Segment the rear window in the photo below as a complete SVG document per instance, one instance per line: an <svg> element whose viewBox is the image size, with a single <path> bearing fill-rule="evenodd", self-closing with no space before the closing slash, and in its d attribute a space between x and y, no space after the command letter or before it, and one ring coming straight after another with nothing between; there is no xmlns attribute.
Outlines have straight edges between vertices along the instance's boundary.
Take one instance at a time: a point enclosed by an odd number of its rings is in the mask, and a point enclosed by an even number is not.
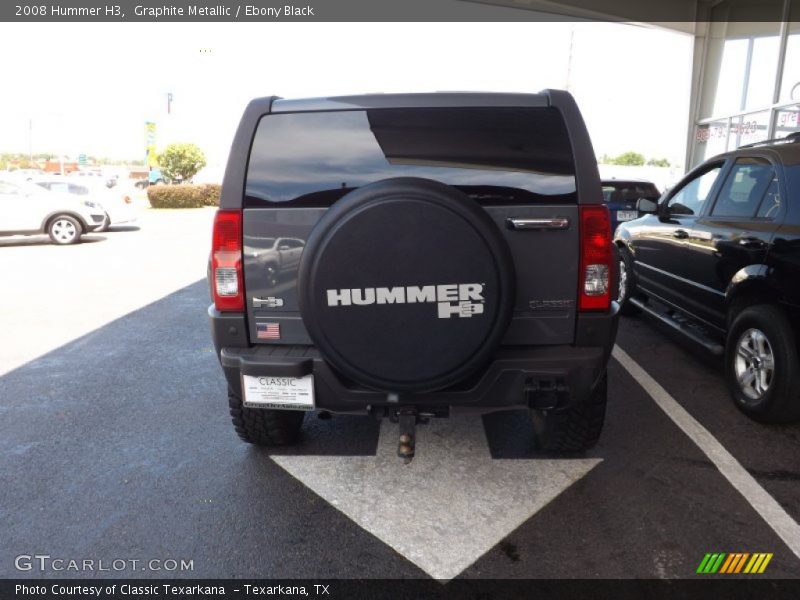
<svg viewBox="0 0 800 600"><path fill-rule="evenodd" d="M245 206L328 206L353 189L390 177L422 177L453 185L484 204L577 202L574 165L568 134L560 113L550 108L414 108L275 114L262 118L255 134L249 163L245 193Z"/></svg>
<svg viewBox="0 0 800 600"><path fill-rule="evenodd" d="M605 202L618 202L635 201L641 198L657 201L660 197L660 193L654 184L641 182L612 182L604 181L602 184L603 196Z"/></svg>

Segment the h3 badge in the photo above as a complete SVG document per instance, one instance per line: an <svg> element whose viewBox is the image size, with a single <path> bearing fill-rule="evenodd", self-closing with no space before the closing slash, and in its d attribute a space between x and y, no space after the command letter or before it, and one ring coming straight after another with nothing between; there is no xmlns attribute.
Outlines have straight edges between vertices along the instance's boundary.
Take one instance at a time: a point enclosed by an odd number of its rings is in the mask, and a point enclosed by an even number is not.
<svg viewBox="0 0 800 600"><path fill-rule="evenodd" d="M254 308L279 308L284 306L284 301L282 298L274 297L269 296L265 298L253 297L253 304Z"/></svg>

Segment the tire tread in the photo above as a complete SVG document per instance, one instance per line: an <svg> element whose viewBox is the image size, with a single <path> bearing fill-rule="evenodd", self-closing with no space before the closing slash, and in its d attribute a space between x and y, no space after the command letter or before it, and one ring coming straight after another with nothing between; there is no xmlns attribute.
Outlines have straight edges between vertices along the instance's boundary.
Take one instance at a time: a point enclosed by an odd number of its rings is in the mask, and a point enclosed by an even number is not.
<svg viewBox="0 0 800 600"><path fill-rule="evenodd" d="M241 398L230 389L228 393L229 409L233 425L240 439L251 444L270 447L291 445L297 440L305 413L301 411L263 409L253 409L244 407Z"/></svg>
<svg viewBox="0 0 800 600"><path fill-rule="evenodd" d="M781 308L772 304L756 304L744 307L740 305L731 307L732 315L725 353L725 377L734 403L741 411L754 420L766 423L784 423L800 419L800 362L796 343L796 338L789 320ZM776 373L766 400L761 406L748 407L740 398L740 392L733 364L736 344L741 330L749 326L756 326L767 335L776 357ZM783 364L783 373L777 370ZM782 358L776 355L782 353Z"/></svg>
<svg viewBox="0 0 800 600"><path fill-rule="evenodd" d="M551 412L544 417L544 430L537 438L537 447L545 451L573 453L583 451L595 445L599 439L604 424L607 401L607 375L605 372L596 385L589 397L565 410Z"/></svg>

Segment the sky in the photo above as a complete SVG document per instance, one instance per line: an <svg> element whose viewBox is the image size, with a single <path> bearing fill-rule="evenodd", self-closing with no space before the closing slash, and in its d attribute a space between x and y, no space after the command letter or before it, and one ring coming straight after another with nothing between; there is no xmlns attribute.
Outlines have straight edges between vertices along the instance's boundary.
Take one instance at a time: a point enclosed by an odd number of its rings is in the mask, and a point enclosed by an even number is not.
<svg viewBox="0 0 800 600"><path fill-rule="evenodd" d="M195 142L205 151L211 166L223 167L236 126L246 103L254 97L274 95L291 98L373 92L480 91L535 92L548 87L572 91L588 125L596 154L615 155L630 150L683 163L686 142L693 39L687 35L638 25L593 23L299 23L0 23L0 56L6 57L1 70L5 84L0 99L0 152L28 152L29 139L33 152L63 153L74 158L80 153L115 158L136 158L144 155L146 120L156 122L158 148L172 141ZM167 92L173 95L171 114L167 114Z"/></svg>

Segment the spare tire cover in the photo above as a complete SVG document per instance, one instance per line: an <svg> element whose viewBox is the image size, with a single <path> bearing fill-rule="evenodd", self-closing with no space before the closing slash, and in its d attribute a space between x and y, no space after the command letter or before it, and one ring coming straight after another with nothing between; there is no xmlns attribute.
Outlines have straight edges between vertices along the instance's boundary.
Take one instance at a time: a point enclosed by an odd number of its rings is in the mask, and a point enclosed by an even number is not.
<svg viewBox="0 0 800 600"><path fill-rule="evenodd" d="M506 331L513 307L514 271L510 251L498 227L480 206L459 190L438 182L415 178L396 178L367 185L346 195L329 209L310 234L299 268L298 291L302 316L308 332L324 358L343 375L370 387L389 392L414 392L431 391L453 385L484 365Z"/></svg>

